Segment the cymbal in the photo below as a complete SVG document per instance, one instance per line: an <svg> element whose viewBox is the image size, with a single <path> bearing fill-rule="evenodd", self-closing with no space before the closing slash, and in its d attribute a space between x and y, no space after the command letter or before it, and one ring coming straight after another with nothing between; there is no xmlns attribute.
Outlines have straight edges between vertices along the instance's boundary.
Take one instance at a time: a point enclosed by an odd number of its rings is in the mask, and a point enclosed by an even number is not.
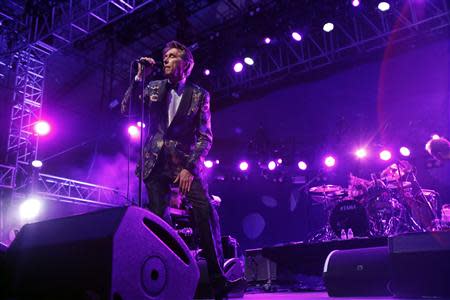
<svg viewBox="0 0 450 300"><path fill-rule="evenodd" d="M310 188L309 191L310 193L321 194L326 194L339 192L344 190L345 189L340 186L336 185L320 185L322 186L318 186Z"/></svg>
<svg viewBox="0 0 450 300"><path fill-rule="evenodd" d="M399 188L399 184L401 184L401 187L404 188L410 188L412 184L408 181L400 181L402 182L391 183L387 184L386 187L391 190L394 190Z"/></svg>

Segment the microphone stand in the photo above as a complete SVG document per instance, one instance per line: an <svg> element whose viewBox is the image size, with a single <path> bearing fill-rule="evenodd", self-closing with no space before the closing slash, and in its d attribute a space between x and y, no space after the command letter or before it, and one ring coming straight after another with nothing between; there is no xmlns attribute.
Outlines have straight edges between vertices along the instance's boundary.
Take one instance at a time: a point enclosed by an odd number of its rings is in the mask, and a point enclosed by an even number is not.
<svg viewBox="0 0 450 300"><path fill-rule="evenodd" d="M145 106L145 76L143 76L142 79L141 103L141 113L140 120L141 124L140 129L140 169L139 173L138 194L138 207L142 208L143 207L142 198L142 184L144 173L144 164L145 166L144 157L144 128ZM142 68L142 73L145 74L145 66L143 63Z"/></svg>

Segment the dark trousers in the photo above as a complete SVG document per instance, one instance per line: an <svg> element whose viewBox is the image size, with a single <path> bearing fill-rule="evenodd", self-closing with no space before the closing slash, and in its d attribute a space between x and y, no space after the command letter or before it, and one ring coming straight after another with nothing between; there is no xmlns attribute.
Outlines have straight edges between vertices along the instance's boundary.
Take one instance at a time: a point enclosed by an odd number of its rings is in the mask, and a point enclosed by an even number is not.
<svg viewBox="0 0 450 300"><path fill-rule="evenodd" d="M207 184L203 178L195 176L190 190L185 197L192 207L194 225L198 232L200 240L200 244L207 262L210 278L213 283L226 280L222 269L223 263L223 258L219 220L216 209L211 204ZM148 179L144 180L149 199L149 210L159 216L168 223L171 224L171 220L169 208L170 196L170 188L179 172L181 168L174 166L167 160L165 155L161 155L158 160Z"/></svg>

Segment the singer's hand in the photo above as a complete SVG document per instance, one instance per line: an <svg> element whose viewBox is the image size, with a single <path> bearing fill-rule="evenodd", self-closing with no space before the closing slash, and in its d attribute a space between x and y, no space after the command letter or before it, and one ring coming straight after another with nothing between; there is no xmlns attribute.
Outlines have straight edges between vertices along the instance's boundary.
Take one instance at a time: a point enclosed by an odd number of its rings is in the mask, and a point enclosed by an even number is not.
<svg viewBox="0 0 450 300"><path fill-rule="evenodd" d="M138 60L144 60L148 62L148 65L144 67L142 63L138 63L138 71L136 76L139 81L141 81L143 77L144 74L145 78L147 76L151 73L156 63L154 59L150 57L142 57Z"/></svg>
<svg viewBox="0 0 450 300"><path fill-rule="evenodd" d="M183 195L187 194L190 190L194 176L186 169L182 169L174 181L174 183L175 183L179 182L179 186L180 190Z"/></svg>

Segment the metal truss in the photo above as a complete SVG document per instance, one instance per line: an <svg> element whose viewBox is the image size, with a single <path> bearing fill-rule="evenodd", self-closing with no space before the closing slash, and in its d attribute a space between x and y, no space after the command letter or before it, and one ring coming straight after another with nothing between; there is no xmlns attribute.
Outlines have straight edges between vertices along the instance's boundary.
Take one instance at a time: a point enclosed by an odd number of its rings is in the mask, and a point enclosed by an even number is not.
<svg viewBox="0 0 450 300"><path fill-rule="evenodd" d="M13 177L15 168L11 166L1 165L0 166L0 188L5 188L12 189L13 185Z"/></svg>
<svg viewBox="0 0 450 300"><path fill-rule="evenodd" d="M44 51L52 53L84 37L93 33L124 16L132 13L136 10L149 3L155 1L151 0L87 0L85 1L73 0L63 2L56 6L52 7L50 14L41 16L31 29L30 42Z"/></svg>
<svg viewBox="0 0 450 300"><path fill-rule="evenodd" d="M38 138L33 131L33 127L40 119L43 99L45 68L45 59L47 54L31 47L16 54L18 61L16 71L16 77L13 98L13 105L11 109L9 134L7 144L7 162L15 167L12 186L15 191L21 189L26 183L27 179L30 175L29 171L31 161L35 159L37 154Z"/></svg>
<svg viewBox="0 0 450 300"><path fill-rule="evenodd" d="M70 179L44 174L39 174L35 187L35 193L47 199L84 204L89 205L110 207L121 206L127 204L126 196L118 190L106 187Z"/></svg>
<svg viewBox="0 0 450 300"><path fill-rule="evenodd" d="M310 31L304 35L300 42L294 42L288 34L278 39L276 44L264 45L255 50L253 57L255 64L252 68L247 66L243 73L236 74L231 71L231 66L227 66L227 70L221 70L219 75L212 81L213 88L216 98L228 98L234 93L241 91L250 91L290 77L311 71L341 61L350 60L362 55L370 53L390 45L419 38L425 38L430 35L448 32L450 25L450 11L446 0L421 1L405 0L392 3L389 11L384 12L368 7L352 14L347 13L334 18L334 30L330 32L324 32L321 27Z"/></svg>

